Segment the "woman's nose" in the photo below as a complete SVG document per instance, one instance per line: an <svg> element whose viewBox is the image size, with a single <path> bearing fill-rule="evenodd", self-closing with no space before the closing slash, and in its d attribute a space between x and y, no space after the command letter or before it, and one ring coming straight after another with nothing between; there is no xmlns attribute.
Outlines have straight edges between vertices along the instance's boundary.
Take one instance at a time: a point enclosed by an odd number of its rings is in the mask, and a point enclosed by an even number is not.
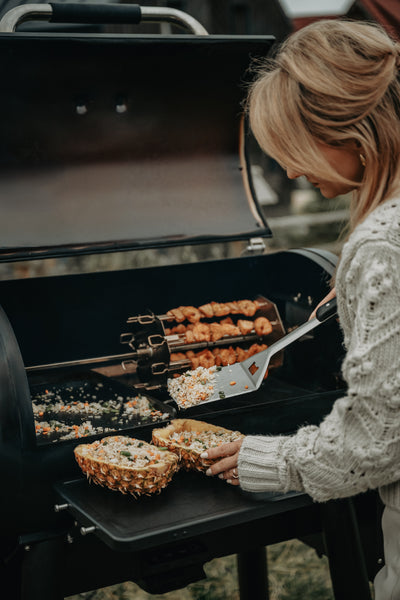
<svg viewBox="0 0 400 600"><path fill-rule="evenodd" d="M290 179L295 179L301 176L302 174L295 171L290 168L288 168L286 169L287 177Z"/></svg>

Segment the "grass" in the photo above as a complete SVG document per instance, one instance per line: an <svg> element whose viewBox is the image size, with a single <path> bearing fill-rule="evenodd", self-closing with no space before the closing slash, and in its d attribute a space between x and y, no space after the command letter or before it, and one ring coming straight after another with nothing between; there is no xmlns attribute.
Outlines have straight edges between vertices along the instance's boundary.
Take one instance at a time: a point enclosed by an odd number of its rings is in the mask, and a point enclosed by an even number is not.
<svg viewBox="0 0 400 600"><path fill-rule="evenodd" d="M270 546L267 550L269 578L269 588L270 600L333 600L327 559L318 557L314 550L297 540L290 541ZM131 582L126 582L99 590L71 596L68 600L152 600L239 600L239 593L236 564L236 557L232 555L227 557L215 559L205 565L206 579L192 584L183 589L174 591L161 595L152 595L145 592L135 584Z"/></svg>

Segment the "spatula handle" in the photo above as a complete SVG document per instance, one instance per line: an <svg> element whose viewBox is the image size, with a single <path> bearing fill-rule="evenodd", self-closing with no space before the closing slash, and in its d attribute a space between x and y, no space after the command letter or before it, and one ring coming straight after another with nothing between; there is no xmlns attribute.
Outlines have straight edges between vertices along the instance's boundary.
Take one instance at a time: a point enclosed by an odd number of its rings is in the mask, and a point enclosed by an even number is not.
<svg viewBox="0 0 400 600"><path fill-rule="evenodd" d="M316 318L321 322L322 322L326 320L332 316L337 312L337 302L336 297L335 297L330 300L321 306L320 306L316 312Z"/></svg>

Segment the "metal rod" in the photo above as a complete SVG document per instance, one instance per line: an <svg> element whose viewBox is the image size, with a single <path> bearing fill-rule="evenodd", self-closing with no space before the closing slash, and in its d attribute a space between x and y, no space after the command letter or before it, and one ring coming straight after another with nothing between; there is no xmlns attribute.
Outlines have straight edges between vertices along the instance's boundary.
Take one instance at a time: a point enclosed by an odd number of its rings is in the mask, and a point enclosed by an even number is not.
<svg viewBox="0 0 400 600"><path fill-rule="evenodd" d="M52 15L52 8L50 4L35 4L33 3L28 5L23 5L17 6L11 9L4 15L0 21L0 33L10 33L14 32L17 26L21 23L28 20L48 20Z"/></svg>
<svg viewBox="0 0 400 600"><path fill-rule="evenodd" d="M136 357L138 355L135 353L127 353L129 354L124 354L109 356L105 356L87 359L69 361L54 363L38 365L24 367L27 372L33 372L43 370L59 368L81 366L94 364L103 362L107 362L112 360L116 361L123 360L130 358Z"/></svg>
<svg viewBox="0 0 400 600"><path fill-rule="evenodd" d="M186 28L196 35L208 35L207 30L195 19L183 11L167 7L141 7L142 17L141 21L154 22L167 22Z"/></svg>
<svg viewBox="0 0 400 600"><path fill-rule="evenodd" d="M134 360L146 353L135 352L128 353L75 360L29 366L25 367L26 372L34 372L52 369L74 367L90 365L113 361L125 361L130 359ZM251 342L261 338L254 333L247 336L226 337L214 342L201 342L189 344L173 345L168 341L169 335L165 338L168 344L169 350L174 353L181 351L199 350L203 349L223 346L227 344Z"/></svg>

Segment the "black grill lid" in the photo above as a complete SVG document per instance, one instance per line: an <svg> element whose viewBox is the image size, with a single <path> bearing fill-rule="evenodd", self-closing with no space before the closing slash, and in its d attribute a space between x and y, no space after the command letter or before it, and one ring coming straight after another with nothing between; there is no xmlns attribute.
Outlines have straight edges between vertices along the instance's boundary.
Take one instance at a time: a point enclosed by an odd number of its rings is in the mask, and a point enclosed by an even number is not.
<svg viewBox="0 0 400 600"><path fill-rule="evenodd" d="M237 239L271 235L246 180L246 170L240 162L239 137L241 126L241 109L251 57L265 57L274 41L270 36L137 36L49 34L14 34L0 35L0 77L7 82L1 93L2 131L0 142L0 260L10 260Z"/></svg>

